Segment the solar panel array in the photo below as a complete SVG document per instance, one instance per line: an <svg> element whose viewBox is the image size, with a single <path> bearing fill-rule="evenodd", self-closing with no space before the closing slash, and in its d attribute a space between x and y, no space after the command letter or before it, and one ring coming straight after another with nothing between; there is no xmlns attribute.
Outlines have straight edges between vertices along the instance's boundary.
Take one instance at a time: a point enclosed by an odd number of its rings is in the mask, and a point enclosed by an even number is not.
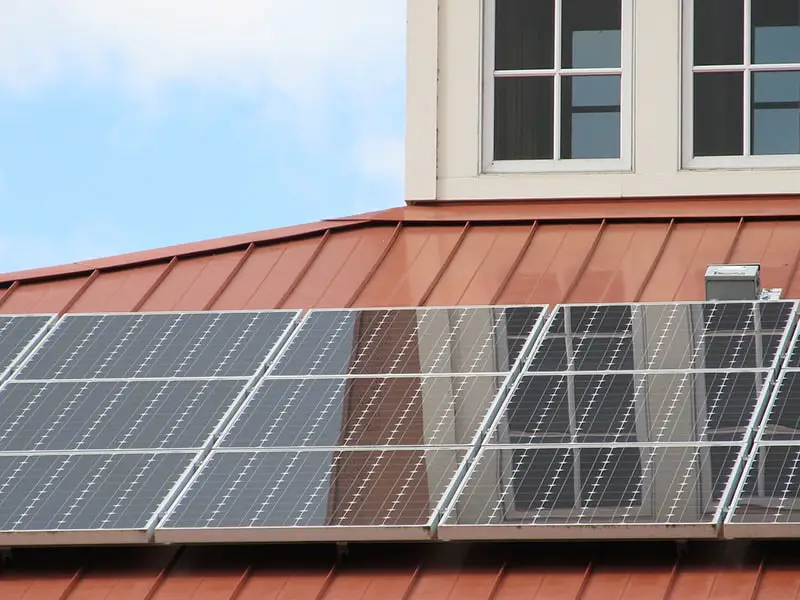
<svg viewBox="0 0 800 600"><path fill-rule="evenodd" d="M513 373L544 321L545 307L529 306L310 311L260 383L233 418L210 455L156 531L156 542L395 539L426 539L468 455L474 450Z"/></svg>
<svg viewBox="0 0 800 600"><path fill-rule="evenodd" d="M156 523L181 485L189 477L225 423L300 318L296 311L67 315L34 347L12 376L0 388L0 540L10 544L63 543L125 543L150 541Z"/></svg>
<svg viewBox="0 0 800 600"><path fill-rule="evenodd" d="M756 434L754 446L725 523L725 534L734 537L785 538L796 537L800 529L800 337L800 329L796 329L789 347L783 367L768 404L765 415Z"/></svg>
<svg viewBox="0 0 800 600"><path fill-rule="evenodd" d="M441 539L509 538L664 537L716 537L736 478L741 468L796 313L794 303L709 303L558 306L499 415L438 531Z"/></svg>
<svg viewBox="0 0 800 600"><path fill-rule="evenodd" d="M50 544L396 540L451 539L793 537L800 533L800 343L795 301L706 303L559 305L548 315L544 306L311 310L302 319L297 311L261 311L0 317L0 545Z"/></svg>

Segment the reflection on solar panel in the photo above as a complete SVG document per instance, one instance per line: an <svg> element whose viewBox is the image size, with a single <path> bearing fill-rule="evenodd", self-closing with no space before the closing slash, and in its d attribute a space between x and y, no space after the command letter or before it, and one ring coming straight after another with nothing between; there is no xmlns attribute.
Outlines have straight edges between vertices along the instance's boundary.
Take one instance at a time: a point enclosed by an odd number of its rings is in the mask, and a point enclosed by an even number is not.
<svg viewBox="0 0 800 600"><path fill-rule="evenodd" d="M202 447L227 410L245 390L246 381L227 380L148 380L105 381L7 382L0 390L0 452L193 448Z"/></svg>
<svg viewBox="0 0 800 600"><path fill-rule="evenodd" d="M800 444L765 443L756 445L748 463L747 469L734 498L732 509L725 523L724 530L727 537L795 538L800 534Z"/></svg>
<svg viewBox="0 0 800 600"><path fill-rule="evenodd" d="M795 319L795 302L730 302L610 305L565 305L556 308L501 408L480 453L450 505L439 532L445 539L573 537L716 537L768 397L772 380Z"/></svg>
<svg viewBox="0 0 800 600"><path fill-rule="evenodd" d="M518 444L704 442L708 441L731 442L743 440L748 432L766 389L767 374L762 371L690 372L655 372L630 373L618 372L594 373L571 373L521 376L503 407L492 435L492 442Z"/></svg>
<svg viewBox="0 0 800 600"><path fill-rule="evenodd" d="M492 375L471 376L429 376L349 378L266 378L249 398L243 410L238 413L220 445L224 447L315 447L399 445L411 446L471 444L506 378Z"/></svg>
<svg viewBox="0 0 800 600"><path fill-rule="evenodd" d="M277 360L271 374L277 376L372 375L466 373L505 373L512 370L524 347L525 343L539 326L544 313L543 306L521 307L481 307L337 310L316 310L310 312Z"/></svg>
<svg viewBox="0 0 800 600"><path fill-rule="evenodd" d="M55 315L5 315L0 317L0 380L4 379L9 373L11 369L17 365L24 354L41 336L52 323L55 318Z"/></svg>
<svg viewBox="0 0 800 600"><path fill-rule="evenodd" d="M739 459L741 445L712 445L535 446L484 447L438 529L440 539L483 539L689 537L716 537L725 498Z"/></svg>
<svg viewBox="0 0 800 600"><path fill-rule="evenodd" d="M468 462L522 359L545 320L543 306L310 311L253 392L236 413L192 483L168 516L156 529L156 540L185 542L228 540L304 540L423 539L431 536L430 530Z"/></svg>
<svg viewBox="0 0 800 600"><path fill-rule="evenodd" d="M247 452L213 451L156 531L155 542L293 541L407 539L426 539L447 490L466 451L451 449L384 449L380 450L326 450Z"/></svg>
<svg viewBox="0 0 800 600"><path fill-rule="evenodd" d="M196 455L192 453L178 453L148 454L92 454L0 455L0 545L122 543L145 543L150 537L161 505L169 499L169 493L184 476Z"/></svg>
<svg viewBox="0 0 800 600"><path fill-rule="evenodd" d="M734 369L769 369L775 366L794 315L795 302L732 302L728 303L641 304L619 305L562 305L557 308L546 329L541 344L531 358L528 370L534 372L630 370Z"/></svg>
<svg viewBox="0 0 800 600"><path fill-rule="evenodd" d="M36 380L69 379L195 377L253 377L297 316L297 311L264 311L260 312L226 312L71 315L62 318L55 328L20 369L16 379Z"/></svg>

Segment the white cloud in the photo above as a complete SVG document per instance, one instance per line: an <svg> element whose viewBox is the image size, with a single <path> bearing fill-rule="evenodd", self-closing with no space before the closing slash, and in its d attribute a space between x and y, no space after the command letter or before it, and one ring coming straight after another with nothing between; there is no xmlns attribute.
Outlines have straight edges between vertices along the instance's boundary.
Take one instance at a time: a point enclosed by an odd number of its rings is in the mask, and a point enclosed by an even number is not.
<svg viewBox="0 0 800 600"><path fill-rule="evenodd" d="M125 85L145 90L172 83L224 86L264 87L306 97L313 91L324 93L327 87L363 87L365 80L371 88L395 81L404 56L404 0L0 0L0 84L24 91L78 74L94 79L110 77Z"/></svg>
<svg viewBox="0 0 800 600"><path fill-rule="evenodd" d="M353 140L328 140L335 145L346 144L345 156L360 145L360 132L372 129L375 124L402 134L402 123L387 121L387 107L402 96L405 52L405 0L0 0L0 87L25 95L64 82L119 88L132 95L146 113L157 110L164 92L175 86L211 93L246 94L259 100L268 119L291 126L302 144L332 129L343 111L352 122Z"/></svg>

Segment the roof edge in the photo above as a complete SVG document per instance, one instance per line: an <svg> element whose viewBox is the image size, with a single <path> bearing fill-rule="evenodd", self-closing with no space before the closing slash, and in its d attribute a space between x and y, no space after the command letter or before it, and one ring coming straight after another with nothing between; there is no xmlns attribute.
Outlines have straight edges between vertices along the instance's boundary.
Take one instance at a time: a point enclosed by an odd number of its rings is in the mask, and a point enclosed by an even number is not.
<svg viewBox="0 0 800 600"><path fill-rule="evenodd" d="M53 278L77 276L97 270L109 270L160 262L174 258L179 258L206 254L218 251L228 251L246 247L252 244L265 244L319 234L332 229L341 229L360 226L368 221L352 218L344 218L273 229L169 246L151 250L140 251L52 266L4 273L0 273L0 287L17 281L44 280Z"/></svg>
<svg viewBox="0 0 800 600"><path fill-rule="evenodd" d="M99 270L110 270L247 247L251 244L268 244L323 233L330 230L364 226L369 224L482 223L622 221L760 219L800 218L800 194L766 197L748 196L726 197L563 199L428 201L340 218L333 218L311 223L236 235L54 266L17 271L0 274L0 288L16 282L76 276Z"/></svg>
<svg viewBox="0 0 800 600"><path fill-rule="evenodd" d="M438 221L468 221L503 222L523 220L552 221L576 221L609 219L620 220L720 219L759 218L787 218L800 217L800 195L796 194L776 196L737 196L645 197L590 199L583 198L510 200L490 200L416 201L405 207L358 215L354 217L371 221L400 220L409 222Z"/></svg>

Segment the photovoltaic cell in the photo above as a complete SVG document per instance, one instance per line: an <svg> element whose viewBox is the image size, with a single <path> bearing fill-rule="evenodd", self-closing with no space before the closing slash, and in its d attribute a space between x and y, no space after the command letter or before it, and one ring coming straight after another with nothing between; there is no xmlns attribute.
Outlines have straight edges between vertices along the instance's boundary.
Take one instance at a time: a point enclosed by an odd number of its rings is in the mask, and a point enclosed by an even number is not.
<svg viewBox="0 0 800 600"><path fill-rule="evenodd" d="M184 377L250 377L254 374L298 314L293 311L265 311L261 312L229 312L69 315L61 319L54 330L21 369L15 378L30 380L70 379L105 379Z"/></svg>
<svg viewBox="0 0 800 600"><path fill-rule="evenodd" d="M443 449L391 450L369 450L238 452L213 451L156 531L156 542L299 540L422 539L428 536L427 527L465 453L460 450Z"/></svg>
<svg viewBox="0 0 800 600"><path fill-rule="evenodd" d="M557 308L527 368L531 372L711 369L770 369L774 367L794 314L794 302L737 302L727 303L641 304L615 305L562 305Z"/></svg>
<svg viewBox="0 0 800 600"><path fill-rule="evenodd" d="M438 530L441 539L585 538L601 537L716 537L715 525L741 450L738 445L633 446L582 446L573 447L555 446L483 447Z"/></svg>
<svg viewBox="0 0 800 600"><path fill-rule="evenodd" d="M22 316L0 316L0 381L5 377L18 360L24 351L44 330L54 319L54 315L24 315Z"/></svg>
<svg viewBox="0 0 800 600"><path fill-rule="evenodd" d="M432 376L355 378L351 377L315 378L264 379L234 420L221 442L221 447L314 447L381 445L403 445L408 446L470 444L504 382L504 377L485 375L481 376Z"/></svg>
<svg viewBox="0 0 800 600"><path fill-rule="evenodd" d="M246 380L148 380L142 381L129 380L125 381L39 382L7 382L0 390L0 451L13 452L46 451L199 448L205 443L224 414L244 391Z"/></svg>
<svg viewBox="0 0 800 600"><path fill-rule="evenodd" d="M0 455L0 541L12 545L32 543L71 543L87 543L104 540L109 543L147 541L146 528L169 492L189 466L195 454L147 454L18 455ZM83 534L83 537L63 538L57 534Z"/></svg>
<svg viewBox="0 0 800 600"><path fill-rule="evenodd" d="M741 480L732 509L725 523L726 536L741 537L796 538L800 532L800 445L757 444L748 466L747 471Z"/></svg>
<svg viewBox="0 0 800 600"><path fill-rule="evenodd" d="M731 442L743 440L754 423L755 413L762 400L768 376L765 371L701 372L580 373L521 376L502 408L491 440L500 443L550 444L571 443L626 443Z"/></svg>
<svg viewBox="0 0 800 600"><path fill-rule="evenodd" d="M526 341L538 326L545 309L540 306L523 307L487 307L339 310L319 310L310 312L277 360L271 372L273 376L376 375L456 373L504 373L513 369Z"/></svg>

